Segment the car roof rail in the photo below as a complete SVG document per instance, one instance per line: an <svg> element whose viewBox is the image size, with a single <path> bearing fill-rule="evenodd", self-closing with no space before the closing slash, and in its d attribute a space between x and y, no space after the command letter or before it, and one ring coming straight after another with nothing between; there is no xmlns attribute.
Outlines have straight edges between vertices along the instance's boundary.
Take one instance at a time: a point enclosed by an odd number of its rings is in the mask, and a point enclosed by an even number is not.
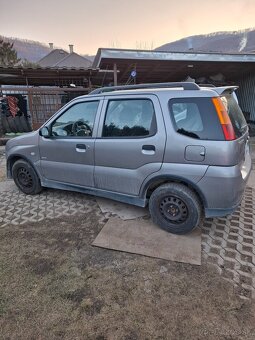
<svg viewBox="0 0 255 340"><path fill-rule="evenodd" d="M99 88L92 91L88 94L100 94L106 92L110 92L120 90L124 90L143 89L147 89L168 88L172 88L181 87L185 90L200 90L200 88L196 83L192 82L170 82L166 83L149 83L132 85L112 86Z"/></svg>
<svg viewBox="0 0 255 340"><path fill-rule="evenodd" d="M211 84L199 84L198 83L199 87L203 87L212 88L217 87L215 85Z"/></svg>

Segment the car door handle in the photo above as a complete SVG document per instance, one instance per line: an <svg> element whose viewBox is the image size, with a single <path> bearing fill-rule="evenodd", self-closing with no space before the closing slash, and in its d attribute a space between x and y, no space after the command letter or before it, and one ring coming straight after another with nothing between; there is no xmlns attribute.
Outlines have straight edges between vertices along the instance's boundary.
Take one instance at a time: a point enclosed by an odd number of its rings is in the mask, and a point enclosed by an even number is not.
<svg viewBox="0 0 255 340"><path fill-rule="evenodd" d="M143 145L142 148L143 150L150 151L155 151L155 146L153 145Z"/></svg>
<svg viewBox="0 0 255 340"><path fill-rule="evenodd" d="M76 151L79 152L86 152L86 145L84 144L76 144Z"/></svg>
<svg viewBox="0 0 255 340"><path fill-rule="evenodd" d="M142 153L148 155L154 155L155 153L156 148L155 147L154 145L143 145L142 148Z"/></svg>

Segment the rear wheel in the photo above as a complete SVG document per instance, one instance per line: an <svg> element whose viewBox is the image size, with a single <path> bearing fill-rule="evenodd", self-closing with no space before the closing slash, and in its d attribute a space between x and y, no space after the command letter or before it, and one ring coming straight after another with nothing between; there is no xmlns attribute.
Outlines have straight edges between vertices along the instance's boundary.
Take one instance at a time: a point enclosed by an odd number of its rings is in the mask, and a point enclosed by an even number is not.
<svg viewBox="0 0 255 340"><path fill-rule="evenodd" d="M189 232L195 228L200 222L202 208L199 200L196 194L190 189L183 184L173 183L168 183L161 186L154 190L149 201L149 209L153 221L163 229L171 233L178 234L184 234Z"/></svg>
<svg viewBox="0 0 255 340"><path fill-rule="evenodd" d="M26 194L33 195L38 194L42 189L39 178L32 166L27 162L24 160L17 160L14 164L12 168L12 175L15 183L20 190Z"/></svg>

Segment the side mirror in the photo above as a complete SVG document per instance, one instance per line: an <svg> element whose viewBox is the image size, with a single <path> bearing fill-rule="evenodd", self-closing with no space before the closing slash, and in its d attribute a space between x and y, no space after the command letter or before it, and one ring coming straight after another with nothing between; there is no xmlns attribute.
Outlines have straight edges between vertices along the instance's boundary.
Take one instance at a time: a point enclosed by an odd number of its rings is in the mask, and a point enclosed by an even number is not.
<svg viewBox="0 0 255 340"><path fill-rule="evenodd" d="M39 130L39 135L43 137L48 138L50 137L50 133L48 128L46 127L44 127Z"/></svg>

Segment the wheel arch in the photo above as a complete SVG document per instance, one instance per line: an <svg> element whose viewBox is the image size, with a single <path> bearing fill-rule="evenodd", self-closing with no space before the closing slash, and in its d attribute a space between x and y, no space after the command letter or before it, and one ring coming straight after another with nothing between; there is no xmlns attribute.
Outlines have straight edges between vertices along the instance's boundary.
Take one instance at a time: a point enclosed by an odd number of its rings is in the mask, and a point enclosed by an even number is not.
<svg viewBox="0 0 255 340"><path fill-rule="evenodd" d="M144 184L141 190L140 196L149 199L149 198L153 191L161 185L168 183L178 183L182 184L186 186L190 189L195 192L199 199L202 205L203 209L207 207L207 201L204 195L196 184L182 177L176 176L161 175L153 178Z"/></svg>
<svg viewBox="0 0 255 340"><path fill-rule="evenodd" d="M41 177L38 172L34 165L28 158L23 155L17 154L12 154L12 155L8 157L7 162L7 177L9 178L13 178L12 173L12 169L15 162L19 160L23 160L27 162L33 169L36 173L39 179L41 180Z"/></svg>

